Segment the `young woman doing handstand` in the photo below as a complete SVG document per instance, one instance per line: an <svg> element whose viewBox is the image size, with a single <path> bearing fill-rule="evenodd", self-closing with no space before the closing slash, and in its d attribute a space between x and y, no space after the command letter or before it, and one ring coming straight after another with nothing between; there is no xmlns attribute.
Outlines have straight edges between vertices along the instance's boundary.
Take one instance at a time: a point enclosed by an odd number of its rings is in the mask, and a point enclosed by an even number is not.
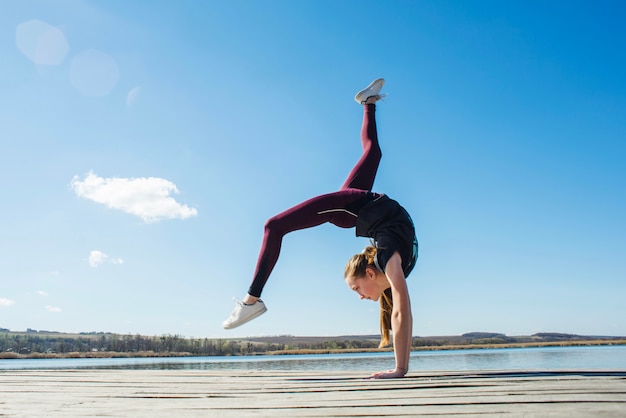
<svg viewBox="0 0 626 418"><path fill-rule="evenodd" d="M265 226L263 240L252 283L243 301L237 301L237 305L231 315L223 324L224 328L231 329L240 326L264 313L268 309L259 297L278 259L283 236L290 232L312 227L328 222L343 228L355 228L357 237L370 237L373 245L366 247L364 251L351 257L345 268L344 277L349 288L358 293L361 299L380 301L381 319L381 347L389 344L391 329L395 358L395 369L383 372L373 373L372 378L387 378L402 377L408 372L410 351L412 342L412 316L406 278L412 270L417 259L418 246L413 223L407 211L395 201L383 194L375 193L371 191L382 154L378 141L375 116L376 103L383 95L379 94L384 83L384 79L377 79L355 96L355 100L364 107L364 113L361 134L363 154L339 191L312 198L267 220Z"/></svg>

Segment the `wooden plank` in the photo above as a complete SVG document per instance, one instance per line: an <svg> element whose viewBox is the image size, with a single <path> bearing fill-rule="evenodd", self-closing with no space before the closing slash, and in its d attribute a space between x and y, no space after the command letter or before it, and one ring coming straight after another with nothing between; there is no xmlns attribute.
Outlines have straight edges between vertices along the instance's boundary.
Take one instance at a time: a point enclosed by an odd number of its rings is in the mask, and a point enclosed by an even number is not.
<svg viewBox="0 0 626 418"><path fill-rule="evenodd" d="M544 373L540 372L471 372L411 373L405 379L383 380L363 379L364 374L355 372L315 372L160 370L80 370L0 370L0 416L18 417L27 416L65 417L74 416L149 416L153 417L232 416L438 416L461 415L465 417L480 416L571 417L626 417L626 371L568 371Z"/></svg>

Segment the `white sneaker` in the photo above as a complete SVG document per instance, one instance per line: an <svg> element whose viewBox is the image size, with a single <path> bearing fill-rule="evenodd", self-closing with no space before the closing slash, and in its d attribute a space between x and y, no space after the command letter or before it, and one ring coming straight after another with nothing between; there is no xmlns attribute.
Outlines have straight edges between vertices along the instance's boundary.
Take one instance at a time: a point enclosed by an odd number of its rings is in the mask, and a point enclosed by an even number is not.
<svg viewBox="0 0 626 418"><path fill-rule="evenodd" d="M383 87L385 80L382 78L380 78L375 80L371 83L364 89L358 92L355 96L355 101L360 104L365 104L371 96L374 99L369 101L375 104L375 101L385 96L386 95L380 95L380 91Z"/></svg>
<svg viewBox="0 0 626 418"><path fill-rule="evenodd" d="M257 302L251 305L245 304L241 300L234 299L237 306L235 308L228 319L223 322L223 329L231 329L242 325L256 318L266 312L267 308L261 299L257 300Z"/></svg>

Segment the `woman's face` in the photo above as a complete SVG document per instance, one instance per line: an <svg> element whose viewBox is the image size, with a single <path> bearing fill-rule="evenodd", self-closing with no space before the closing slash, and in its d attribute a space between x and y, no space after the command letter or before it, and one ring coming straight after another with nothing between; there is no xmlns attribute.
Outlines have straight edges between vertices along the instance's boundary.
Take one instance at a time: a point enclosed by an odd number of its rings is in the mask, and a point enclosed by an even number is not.
<svg viewBox="0 0 626 418"><path fill-rule="evenodd" d="M379 299L381 293L376 278L376 273L372 268L367 268L364 276L358 277L348 277L345 279L346 283L353 291L357 292L360 298L375 301Z"/></svg>

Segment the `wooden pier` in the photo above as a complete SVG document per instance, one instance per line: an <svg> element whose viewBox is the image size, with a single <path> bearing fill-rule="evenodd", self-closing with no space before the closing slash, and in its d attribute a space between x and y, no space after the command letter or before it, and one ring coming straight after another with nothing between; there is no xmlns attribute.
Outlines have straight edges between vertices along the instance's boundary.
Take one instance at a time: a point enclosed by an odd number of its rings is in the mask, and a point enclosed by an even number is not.
<svg viewBox="0 0 626 418"><path fill-rule="evenodd" d="M76 370L0 370L0 417L83 417L102 416L125 417L222 417L263 416L270 417L303 416L314 417L341 416L345 417L388 416L396 417L409 416L438 417L455 416L568 417L626 417L626 371L593 371L573 370L554 372L529 371L411 372L404 379L382 380L363 379L368 373L346 372L220 371L186 370L114 370L80 369Z"/></svg>

